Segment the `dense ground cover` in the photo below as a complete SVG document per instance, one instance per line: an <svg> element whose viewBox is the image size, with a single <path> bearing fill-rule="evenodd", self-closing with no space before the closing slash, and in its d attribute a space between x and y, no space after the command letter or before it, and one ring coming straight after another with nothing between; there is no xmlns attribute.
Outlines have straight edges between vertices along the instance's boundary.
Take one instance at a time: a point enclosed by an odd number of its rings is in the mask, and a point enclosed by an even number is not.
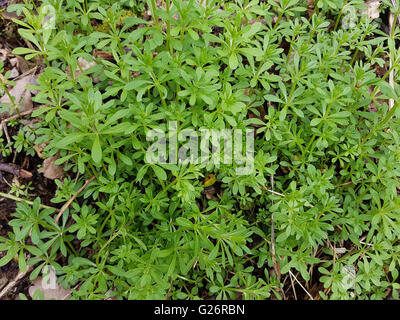
<svg viewBox="0 0 400 320"><path fill-rule="evenodd" d="M390 10L399 16L391 1L383 1L379 8L380 17L371 18L361 12L367 8L363 0L185 1L85 0L53 1L49 0L10 5L7 11L16 11L20 16L12 21L25 41L13 53L37 64L37 84L27 87L35 91L33 113L25 116L15 100L2 104L4 112L15 115L11 143L3 135L2 160L11 163L14 150L18 160L31 156L33 164L55 156L52 166L63 166L63 175L57 177L47 197L38 197L36 190L7 194L19 200L15 213L9 212L9 233L0 237L0 267L16 261L23 272L32 265L31 280L39 276L44 268L52 265L63 288L72 288L71 299L102 299L110 295L130 299L372 299L398 298L400 251L400 187L399 87L397 83L400 57L396 44L400 29L387 21ZM178 122L178 129L253 129L255 139L255 171L247 175L237 175L237 165L193 164L150 164L145 161L146 151L152 143L145 136L151 128L166 131L171 120ZM1 95L8 95L15 84L10 79L9 65L1 65ZM21 121L32 116L28 126ZM55 19L45 20L50 13Z"/></svg>

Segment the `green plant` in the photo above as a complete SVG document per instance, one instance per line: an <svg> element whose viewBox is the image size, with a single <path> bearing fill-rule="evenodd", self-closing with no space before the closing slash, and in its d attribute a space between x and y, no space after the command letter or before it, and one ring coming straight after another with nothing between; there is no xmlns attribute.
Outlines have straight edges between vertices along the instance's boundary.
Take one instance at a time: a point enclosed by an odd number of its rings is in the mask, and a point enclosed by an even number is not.
<svg viewBox="0 0 400 320"><path fill-rule="evenodd" d="M265 299L274 296L282 299L294 276L307 291L317 280L325 287L318 294L325 299L383 299L388 288L398 297L398 261L400 224L398 191L400 186L399 87L396 82L393 89L386 80L393 69L398 79L400 55L394 44L399 37L398 26L388 35L380 30L377 22L359 15L354 29L341 28L339 24L345 5L361 6L360 1L318 1L312 12L307 13L307 0L260 1L165 1L165 6L157 7L156 1L148 1L147 7L152 13L152 21L130 16L120 24L116 18L121 3L86 1L70 1L57 18L60 29L42 30L42 17L33 14L31 4L21 6L27 21L18 21L20 34L35 45L38 49L18 48L13 51L27 58L43 57L46 67L37 82L35 102L45 105L32 114L40 123L34 131L35 144L48 143L42 154L46 157L61 155L55 164L64 165L69 177L56 182L58 188L52 203L66 203L80 190L79 201L73 203L63 212L60 224L54 222L54 213L50 209L38 210L39 200L31 207L23 204L18 206L9 239L1 238L0 250L8 250L0 265L7 263L19 252L29 251L33 256L27 263L38 266L30 278L35 277L45 265L53 265L63 286L78 287L72 294L75 299L103 299L110 289L121 299L199 299L213 297L220 299ZM151 142L145 139L150 129L166 130L172 120L178 123L178 133L186 129L253 129L255 138L255 171L248 175L236 175L237 165L215 164L148 164L144 159ZM354 266L356 283L351 287L344 287L345 266ZM19 134L14 143L18 151L31 148L30 136ZM213 193L208 195L202 180L211 174L216 176ZM109 52L111 59L93 57L93 49ZM94 31L92 23L108 25L102 32ZM374 70L378 65L387 69L382 78ZM77 58L92 62L90 68L83 68ZM63 264L57 262L57 252L69 259ZM394 107L389 111L387 99L395 99ZM377 111L367 111L373 103ZM30 236L33 245L26 244Z"/></svg>
<svg viewBox="0 0 400 320"><path fill-rule="evenodd" d="M12 72L8 71L3 76L4 70L4 63L0 61L0 75L1 73L0 82L0 93L2 93L2 96L7 95L10 101L10 105L1 103L0 107L1 107L0 111L3 113L4 112L15 112L19 114L19 107L16 102L14 98L11 94L8 86L12 86L16 83L10 80L9 80L11 73Z"/></svg>
<svg viewBox="0 0 400 320"><path fill-rule="evenodd" d="M10 144L6 143L6 142L2 136L4 132L0 131L0 152L2 156L2 157L6 157L10 155L11 153L10 146L11 148L11 142Z"/></svg>
<svg viewBox="0 0 400 320"><path fill-rule="evenodd" d="M26 185L21 185L13 184L9 192L10 194L14 194L16 197L20 197L26 199L33 195L33 194L29 193L34 190L34 187L31 186L31 182L27 182L29 183Z"/></svg>

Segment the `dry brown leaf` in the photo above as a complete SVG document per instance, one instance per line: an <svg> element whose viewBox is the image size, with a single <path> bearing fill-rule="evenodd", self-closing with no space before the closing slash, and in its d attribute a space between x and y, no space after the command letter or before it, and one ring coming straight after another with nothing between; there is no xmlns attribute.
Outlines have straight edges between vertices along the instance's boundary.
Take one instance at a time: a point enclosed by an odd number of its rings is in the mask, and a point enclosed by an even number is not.
<svg viewBox="0 0 400 320"><path fill-rule="evenodd" d="M334 248L334 252L339 255L340 254L344 254L348 251L347 250L346 248Z"/></svg>
<svg viewBox="0 0 400 320"><path fill-rule="evenodd" d="M378 106L374 103L376 102L371 101L371 103L368 109L368 112L377 112L378 110ZM375 95L375 99L379 104L383 104L388 100L383 99L379 99L379 95L380 96L383 94L379 93ZM370 96L371 96L375 89L375 86L369 86L368 89Z"/></svg>
<svg viewBox="0 0 400 320"><path fill-rule="evenodd" d="M6 20L9 20L21 18L14 12L1 11L3 12L0 13L2 17Z"/></svg>
<svg viewBox="0 0 400 320"><path fill-rule="evenodd" d="M11 69L10 73L10 77L9 77L10 79L14 79L18 77L20 74L17 68L15 67Z"/></svg>
<svg viewBox="0 0 400 320"><path fill-rule="evenodd" d="M47 300L65 300L70 296L71 292L70 290L65 290L60 284L54 283L47 284L45 280L44 282L42 277L38 277L33 281L32 282L33 285L28 289L29 293L30 296L33 297L37 289L44 293L44 299Z"/></svg>
<svg viewBox="0 0 400 320"><path fill-rule="evenodd" d="M38 170L39 173L43 173L43 174L46 178L54 180L55 179L60 179L63 177L64 173L63 167L61 166L56 165L55 162L59 157L58 156L54 156L44 160L43 165L43 167Z"/></svg>
<svg viewBox="0 0 400 320"><path fill-rule="evenodd" d="M43 143L39 145L35 144L33 147L33 148L41 160L42 159L44 158L42 152L43 151L47 144L45 143Z"/></svg>
<svg viewBox="0 0 400 320"><path fill-rule="evenodd" d="M24 58L20 56L16 56L14 57L9 59L11 66L15 67L19 70L21 74L27 73L28 72L34 68L34 63L29 62L24 59Z"/></svg>
<svg viewBox="0 0 400 320"><path fill-rule="evenodd" d="M26 61L22 56L15 55L8 49L0 49L0 62L6 63L8 61L11 66L11 67L16 68L16 69L19 73L20 74L28 74L28 72L32 70L35 66L35 64L31 62Z"/></svg>
<svg viewBox="0 0 400 320"><path fill-rule="evenodd" d="M21 186L21 184L17 176L13 176L12 185L16 185L14 186L19 187Z"/></svg>
<svg viewBox="0 0 400 320"><path fill-rule="evenodd" d="M113 289L111 289L107 291L105 295L106 295L106 299L104 300L118 300L118 295L117 295L115 290ZM113 295L111 298L111 294Z"/></svg>
<svg viewBox="0 0 400 320"><path fill-rule="evenodd" d="M10 51L6 49L0 49L0 62L5 62L9 56L10 55Z"/></svg>
<svg viewBox="0 0 400 320"><path fill-rule="evenodd" d="M2 277L4 278L0 278L0 291L8 282L8 281L6 277Z"/></svg>
<svg viewBox="0 0 400 320"><path fill-rule="evenodd" d="M10 91L11 96L15 97L15 103L23 105L25 111L31 110L33 107L32 99L32 95L30 90L26 89L26 86L36 84L36 76L32 75L28 75L16 81L15 85ZM0 99L0 103L11 103L11 101L7 94Z"/></svg>
<svg viewBox="0 0 400 320"><path fill-rule="evenodd" d="M380 15L379 8L381 4L381 0L368 0L370 1L366 1L367 10L364 10L360 12L363 14L367 14L367 15L370 19L374 19L379 18Z"/></svg>
<svg viewBox="0 0 400 320"><path fill-rule="evenodd" d="M81 57L79 57L78 60L79 67L78 65L75 71L75 77L78 77L82 74L81 69L83 72L96 65L96 63L94 62L90 62L85 59ZM66 71L67 75L71 77L71 73L69 67L68 67Z"/></svg>
<svg viewBox="0 0 400 320"><path fill-rule="evenodd" d="M93 56L96 58L101 58L110 61L114 61L114 57L112 53L106 51L95 49L93 51Z"/></svg>

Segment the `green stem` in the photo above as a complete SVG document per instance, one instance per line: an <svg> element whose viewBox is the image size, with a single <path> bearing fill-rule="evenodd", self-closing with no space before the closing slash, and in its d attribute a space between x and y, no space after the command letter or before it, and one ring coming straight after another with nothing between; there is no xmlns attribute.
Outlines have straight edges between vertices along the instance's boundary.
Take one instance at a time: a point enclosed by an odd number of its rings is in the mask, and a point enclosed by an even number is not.
<svg viewBox="0 0 400 320"><path fill-rule="evenodd" d="M155 0L151 0L152 10L153 12L152 13L154 18L155 24L157 29L159 29L159 26L158 17L156 13L156 7L157 9L156 5Z"/></svg>
<svg viewBox="0 0 400 320"><path fill-rule="evenodd" d="M287 55L286 64L289 64L290 57L293 49L293 43L295 39L296 36L297 38L297 34L293 34L290 44L289 50Z"/></svg>
<svg viewBox="0 0 400 320"><path fill-rule="evenodd" d="M342 15L344 7L347 5L348 1L349 0L346 0L343 5L337 18L336 23L334 29L334 31L336 31Z"/></svg>
<svg viewBox="0 0 400 320"><path fill-rule="evenodd" d="M283 15L285 11L285 9L283 9L276 22L274 26L273 31L275 31L279 24L281 19L282 19Z"/></svg>
<svg viewBox="0 0 400 320"><path fill-rule="evenodd" d="M314 8L312 13L311 16L310 16L308 21L310 22L315 13L319 11L318 8L317 3L318 5L318 0L316 0L314 3Z"/></svg>
<svg viewBox="0 0 400 320"><path fill-rule="evenodd" d="M96 265L99 265L101 254L101 253L114 239L118 236L125 226L122 226L113 236L109 238L109 239L103 246L99 251L96 258Z"/></svg>
<svg viewBox="0 0 400 320"><path fill-rule="evenodd" d="M394 114L400 103L400 101L396 101L394 106L393 107L386 115L382 122L378 123L378 125L373 128L369 133L362 141L360 145L360 148L365 144L372 135L381 126L382 126L391 119Z"/></svg>
<svg viewBox="0 0 400 320"><path fill-rule="evenodd" d="M6 84L5 85L2 81L2 86L4 89L11 102L12 106L12 107L17 114L20 119L21 117L21 115L16 103L13 96L12 96L7 87ZM0 80L1 82L1 78Z"/></svg>
<svg viewBox="0 0 400 320"><path fill-rule="evenodd" d="M71 241L65 241L69 247L71 251L73 254L74 255L77 257L79 257L79 255L77 251L75 249L70 242Z"/></svg>
<svg viewBox="0 0 400 320"><path fill-rule="evenodd" d="M171 25L169 20L168 18L167 23L167 46L169 49L171 56L173 55L173 52L171 44L171 34L170 36L171 29ZM170 11L170 7L171 5L170 1L172 0L166 0L166 11L169 19Z"/></svg>
<svg viewBox="0 0 400 320"><path fill-rule="evenodd" d="M304 149L303 160L303 162L304 164L307 156L308 149L313 145L313 146L310 153L314 150L315 146L314 141L316 139L317 133L316 134L315 132L310 141L306 147L305 151ZM327 109L317 129L319 132L321 129L324 121L325 121L329 114L330 110L333 105L333 104L335 101L336 100L332 98L332 100Z"/></svg>
<svg viewBox="0 0 400 320"><path fill-rule="evenodd" d="M2 197L19 202L24 202L30 205L33 205L33 202L28 200L24 199L8 194L6 194L2 192L0 192L0 197ZM48 206L41 204L40 203L40 207L43 209L53 209L57 211L58 211L58 209L53 207Z"/></svg>
<svg viewBox="0 0 400 320"><path fill-rule="evenodd" d="M353 56L352 60L350 64L352 66L354 65L355 59L356 59L359 52L359 48L357 48ZM363 40L364 41L367 34L367 30L363 35L363 36L359 43L362 44Z"/></svg>
<svg viewBox="0 0 400 320"><path fill-rule="evenodd" d="M158 80L154 72L155 71L151 71L151 75L153 79L154 83L155 81L155 86L157 87L159 94L163 107L167 108L167 104L165 99L162 94L162 92L159 88L161 87L161 85Z"/></svg>
<svg viewBox="0 0 400 320"><path fill-rule="evenodd" d="M359 147L359 148L363 148L362 147L377 130L392 118L398 107L400 103L399 101L396 101L395 104L391 110L387 113L385 117L378 125L374 126L368 134L362 141ZM364 157L364 152L362 151L360 155L360 159ZM348 169L349 164L350 165L349 163L346 170ZM349 179L346 183L350 181Z"/></svg>
<svg viewBox="0 0 400 320"><path fill-rule="evenodd" d="M392 27L391 34L392 39L395 31L395 30L397 22L398 16L399 16L399 12L396 12L396 13L394 17L394 18Z"/></svg>

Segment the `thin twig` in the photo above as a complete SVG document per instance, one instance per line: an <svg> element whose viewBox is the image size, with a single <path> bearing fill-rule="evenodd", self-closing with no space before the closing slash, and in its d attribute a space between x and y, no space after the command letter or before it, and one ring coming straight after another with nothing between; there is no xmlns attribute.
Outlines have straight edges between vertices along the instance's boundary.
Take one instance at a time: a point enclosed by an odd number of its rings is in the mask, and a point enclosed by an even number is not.
<svg viewBox="0 0 400 320"><path fill-rule="evenodd" d="M11 144L11 140L8 132L7 126L1 122L0 123L0 131L3 130L5 134L6 139L8 144ZM12 151L12 149L10 145L9 149L11 153Z"/></svg>
<svg viewBox="0 0 400 320"><path fill-rule="evenodd" d="M275 242L274 221L274 215L272 211L271 214L271 255L274 272L274 273L280 283L281 278L281 274L279 262L276 261ZM274 177L272 174L270 177L270 181L272 190L270 191L274 191ZM283 298L285 299L284 289L280 288L282 293ZM272 204L273 206L274 202L272 199Z"/></svg>
<svg viewBox="0 0 400 320"><path fill-rule="evenodd" d="M293 273L289 270L289 273L295 280L306 293L311 300L314 300L310 293L305 289L303 285L299 282Z"/></svg>
<svg viewBox="0 0 400 320"><path fill-rule="evenodd" d="M393 64L391 57L390 60L389 58L390 62L389 68L391 69L391 71L389 75L389 82L390 86L394 89L394 68L392 68ZM393 33L392 32L393 28L393 24L395 24L394 18L394 14L392 13L390 13L389 18L389 27L390 33L391 31L390 37L393 37ZM395 99L391 98L389 100L389 111L393 108L394 104L394 100ZM393 1L393 5L396 10L396 8L395 3Z"/></svg>
<svg viewBox="0 0 400 320"><path fill-rule="evenodd" d="M335 187L341 187L354 184L352 181L351 181L344 183L335 185ZM361 178L356 181L358 182L363 180L365 179Z"/></svg>
<svg viewBox="0 0 400 320"><path fill-rule="evenodd" d="M292 288L295 299L295 300L299 300L297 298L296 290L294 285L293 276L291 275L294 275L290 272L289 274Z"/></svg>
<svg viewBox="0 0 400 320"><path fill-rule="evenodd" d="M0 197L2 197L19 202L24 202L30 205L33 205L33 202L28 200L24 199L8 194L6 194L2 192L0 192ZM57 211L59 210L56 208L41 204L40 203L40 207L44 209L53 209Z"/></svg>
<svg viewBox="0 0 400 320"><path fill-rule="evenodd" d="M23 169L17 168L4 163L0 163L0 171L7 172L19 177L26 179L28 179L32 177L32 173Z"/></svg>
<svg viewBox="0 0 400 320"><path fill-rule="evenodd" d="M392 13L390 13L389 19L389 23L390 37L393 37L394 33L394 28L396 24L396 21L394 21L394 14ZM390 69L392 69L389 76L389 82L390 86L394 89L394 67L392 70L393 63L391 58L390 61ZM395 101L394 103L394 99L390 98L392 99L389 99L389 111L393 108ZM397 11L397 4L395 0L391 0L394 10ZM400 15L398 15L397 18L398 23L400 24Z"/></svg>
<svg viewBox="0 0 400 320"><path fill-rule="evenodd" d="M12 120L15 119L19 118L19 117L28 115L40 108L34 108L32 109L31 109L9 117L5 119L0 122L0 130L3 130L5 134L8 144L12 143L11 142L7 127L7 123ZM12 151L11 147L9 147L10 152Z"/></svg>
<svg viewBox="0 0 400 320"><path fill-rule="evenodd" d="M272 262L275 274L280 282L281 274L279 266L279 261L278 264L276 260L275 243L274 224L274 215L272 211L271 214L271 254ZM270 181L272 190L274 189L274 177L272 174L270 177ZM272 199L272 201L272 206L274 203Z"/></svg>
<svg viewBox="0 0 400 320"><path fill-rule="evenodd" d="M268 192L273 194L276 195L283 197L285 197L285 195L281 193L277 192L273 190L271 190L263 186L262 185L261 189Z"/></svg>
<svg viewBox="0 0 400 320"><path fill-rule="evenodd" d="M72 292L72 290L70 290L62 299L62 300L66 300L71 296ZM78 283L73 289L73 290L77 290L82 284L82 282Z"/></svg>
<svg viewBox="0 0 400 320"><path fill-rule="evenodd" d="M397 10L397 5L396 0L391 0L392 3L395 10ZM400 25L400 15L396 18L398 18L398 22Z"/></svg>
<svg viewBox="0 0 400 320"><path fill-rule="evenodd" d="M85 184L74 194L71 198L62 208L58 214L55 219L55 221L57 224L59 220L62 215L65 211L71 204L79 194L80 193L95 179L95 176L94 176L87 180L86 180Z"/></svg>
<svg viewBox="0 0 400 320"><path fill-rule="evenodd" d="M39 109L41 108L39 107L37 108L32 108L32 109L21 112L20 113L18 116L17 114L9 117L3 120L2 119L2 123L6 123L14 119L18 119L21 116L25 116L30 114Z"/></svg>
<svg viewBox="0 0 400 320"><path fill-rule="evenodd" d="M18 80L27 76L28 75L35 74L37 69L38 69L38 66L36 66L31 69L21 74L13 79L14 82Z"/></svg>
<svg viewBox="0 0 400 320"><path fill-rule="evenodd" d="M14 288L18 281L19 281L24 278L27 274L31 272L33 268L32 266L28 266L26 271L24 272L19 272L13 281L10 282L0 293L0 299L1 299L13 288Z"/></svg>

